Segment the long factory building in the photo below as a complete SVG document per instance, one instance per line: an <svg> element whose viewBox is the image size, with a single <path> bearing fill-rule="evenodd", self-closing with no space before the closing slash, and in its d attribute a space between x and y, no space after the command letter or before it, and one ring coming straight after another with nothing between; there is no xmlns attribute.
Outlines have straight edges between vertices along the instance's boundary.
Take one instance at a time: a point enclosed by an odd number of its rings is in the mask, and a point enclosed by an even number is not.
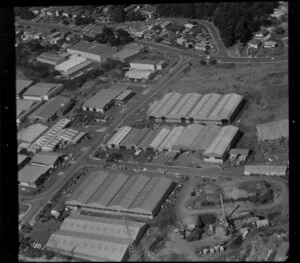
<svg viewBox="0 0 300 263"><path fill-rule="evenodd" d="M133 243L136 245L140 240L146 230L147 226L145 223L132 221L128 225L128 230L124 220L122 220L81 215L72 215L64 220L59 230L53 233L50 237L45 247L58 251L62 254L80 258L85 260L101 262L102 261L125 261L129 255L129 246Z"/></svg>
<svg viewBox="0 0 300 263"><path fill-rule="evenodd" d="M202 123L225 124L230 124L234 119L243 105L244 101L243 96L233 93L222 95L215 93L202 94L194 93L183 94L176 92L171 92L166 94L159 100L153 102L148 109L147 115L151 118L153 118L158 121L165 121L169 122Z"/></svg>
<svg viewBox="0 0 300 263"><path fill-rule="evenodd" d="M235 144L241 135L239 128L231 125L222 127L217 125L211 125L191 124L185 127L183 126L172 126L163 125L156 129L152 129L148 128L138 129L127 126L121 127L108 141L105 145L109 148L141 150L168 151L173 152L194 151L201 151L204 155L204 160L210 162L223 162L227 157L229 151Z"/></svg>
<svg viewBox="0 0 300 263"><path fill-rule="evenodd" d="M100 170L99 171L91 172L74 191L70 198L65 202L67 207L75 210L79 209L87 211L97 212L122 216L129 216L152 219L155 216L164 200L170 193L173 189L175 185L173 181L164 177L151 177L143 175L136 175L132 176L122 173L114 173L110 174Z"/></svg>

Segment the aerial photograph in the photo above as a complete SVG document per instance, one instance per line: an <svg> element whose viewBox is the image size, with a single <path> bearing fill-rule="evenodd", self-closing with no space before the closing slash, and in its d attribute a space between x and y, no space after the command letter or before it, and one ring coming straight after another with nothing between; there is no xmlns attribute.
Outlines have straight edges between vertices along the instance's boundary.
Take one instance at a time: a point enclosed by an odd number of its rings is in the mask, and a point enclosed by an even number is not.
<svg viewBox="0 0 300 263"><path fill-rule="evenodd" d="M286 261L289 257L289 137L288 2L282 1L220 2L53 6L23 6L14 8L16 64L16 115L18 171L18 225L19 239L18 260L24 262L183 261Z"/></svg>

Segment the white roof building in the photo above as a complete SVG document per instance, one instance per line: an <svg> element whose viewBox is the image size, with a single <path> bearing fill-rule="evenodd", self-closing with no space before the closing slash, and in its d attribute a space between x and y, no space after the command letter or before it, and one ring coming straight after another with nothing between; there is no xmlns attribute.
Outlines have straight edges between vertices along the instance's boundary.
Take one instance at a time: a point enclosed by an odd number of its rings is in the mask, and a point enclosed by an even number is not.
<svg viewBox="0 0 300 263"><path fill-rule="evenodd" d="M244 175L260 174L262 175L273 176L285 176L287 172L287 166L280 166L262 165L247 165L245 166Z"/></svg>
<svg viewBox="0 0 300 263"><path fill-rule="evenodd" d="M229 152L231 146L237 137L239 130L239 128L234 126L223 126L217 136L214 139L210 145L204 152L204 160L207 161L211 161L213 162L218 161L223 162L226 153Z"/></svg>
<svg viewBox="0 0 300 263"><path fill-rule="evenodd" d="M154 149L158 149L160 144L161 144L164 139L166 138L170 131L171 130L165 127L163 127L154 139L150 144L149 146Z"/></svg>
<svg viewBox="0 0 300 263"><path fill-rule="evenodd" d="M186 127L181 126L177 126L175 127L174 127L162 142L159 147L159 150L166 150L171 151L173 146L185 128Z"/></svg>
<svg viewBox="0 0 300 263"><path fill-rule="evenodd" d="M82 70L92 64L94 62L82 57L75 55L73 56L72 56L67 60L66 61L61 63L56 66L55 65L55 69L61 73L63 75L68 76L80 70Z"/></svg>
<svg viewBox="0 0 300 263"><path fill-rule="evenodd" d="M149 78L153 72L148 70L143 70L133 69L128 71L127 71L125 75L125 77L130 79L145 80L149 79Z"/></svg>
<svg viewBox="0 0 300 263"><path fill-rule="evenodd" d="M189 30L193 28L195 26L193 25L194 24L188 23L184 25L186 29L190 29Z"/></svg>
<svg viewBox="0 0 300 263"><path fill-rule="evenodd" d="M119 147L119 143L125 138L127 134L131 131L132 127L128 126L123 126L117 131L107 143L107 146L110 147Z"/></svg>
<svg viewBox="0 0 300 263"><path fill-rule="evenodd" d="M37 182L43 175L47 173L50 168L48 167L39 166L31 165L26 165L25 167L18 172L18 180L21 185L32 187L36 187L37 186Z"/></svg>

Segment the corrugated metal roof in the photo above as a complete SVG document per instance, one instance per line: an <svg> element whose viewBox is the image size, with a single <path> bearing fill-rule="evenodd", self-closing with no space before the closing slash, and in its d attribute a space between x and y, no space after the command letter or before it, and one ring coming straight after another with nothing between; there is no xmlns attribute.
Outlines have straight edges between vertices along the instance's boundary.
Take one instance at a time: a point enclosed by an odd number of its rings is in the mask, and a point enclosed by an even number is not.
<svg viewBox="0 0 300 263"><path fill-rule="evenodd" d="M77 204L83 206L88 205L88 207L103 208L108 210L112 209L126 212L127 211L146 213L151 214L161 198L172 182L170 179L156 177L152 178L144 175L129 176L125 174L113 174L109 175L101 171L89 174L74 192L66 203L67 204Z"/></svg>
<svg viewBox="0 0 300 263"><path fill-rule="evenodd" d="M117 101L122 101L127 98L130 94L132 94L133 91L131 90L125 90L115 98Z"/></svg>
<svg viewBox="0 0 300 263"><path fill-rule="evenodd" d="M135 79L148 79L153 72L148 70L132 69L130 70L125 73L125 77Z"/></svg>
<svg viewBox="0 0 300 263"><path fill-rule="evenodd" d="M133 138L130 144L131 146L138 147L139 143L144 139L150 130L150 128L142 128L144 129L139 129L138 135L137 133L135 137L136 138Z"/></svg>
<svg viewBox="0 0 300 263"><path fill-rule="evenodd" d="M193 142L199 133L200 133L204 126L197 124L190 124L192 125L188 125L183 131L174 144L174 149L190 149L190 147Z"/></svg>
<svg viewBox="0 0 300 263"><path fill-rule="evenodd" d="M36 103L36 101L34 100L29 100L17 99L17 110L24 111L26 111L31 108L34 103Z"/></svg>
<svg viewBox="0 0 300 263"><path fill-rule="evenodd" d="M41 96L49 94L51 90L55 88L59 85L61 85L62 84L52 83L46 83L40 82L30 87L24 94L24 96Z"/></svg>
<svg viewBox="0 0 300 263"><path fill-rule="evenodd" d="M63 62L55 66L55 69L59 71L67 71L87 61L87 59L79 56L71 56L70 58Z"/></svg>
<svg viewBox="0 0 300 263"><path fill-rule="evenodd" d="M17 94L21 93L24 89L30 86L33 82L34 81L29 80L25 80L17 79L16 82L16 92Z"/></svg>
<svg viewBox="0 0 300 263"><path fill-rule="evenodd" d="M193 95L193 93L189 93L184 95L183 95L180 100L181 101L178 101L175 107L169 112L168 117L169 118L181 118L182 116L177 113L180 112L180 111L186 104L191 98Z"/></svg>
<svg viewBox="0 0 300 263"><path fill-rule="evenodd" d="M120 143L127 135L131 130L133 128L129 126L123 126L123 128L122 126L112 138L111 138L107 144L108 145L112 145L112 144L116 145Z"/></svg>
<svg viewBox="0 0 300 263"><path fill-rule="evenodd" d="M34 183L39 177L47 172L50 168L49 167L30 165L26 165L25 167L18 172L18 180L19 182L23 182Z"/></svg>
<svg viewBox="0 0 300 263"><path fill-rule="evenodd" d="M196 93L192 93L191 97L190 98L178 113L178 115L181 115L183 117L188 117L190 112L196 104L200 99L203 96L200 94Z"/></svg>
<svg viewBox="0 0 300 263"><path fill-rule="evenodd" d="M220 115L223 119L229 119L232 114L238 106L239 106L243 99L243 96L236 94L232 93L230 98L228 102L224 107L221 112Z"/></svg>
<svg viewBox="0 0 300 263"><path fill-rule="evenodd" d="M19 132L18 133L18 140L22 140L29 143L33 142L35 140L45 132L48 128L47 126L40 124L34 124L24 129Z"/></svg>
<svg viewBox="0 0 300 263"><path fill-rule="evenodd" d="M64 154L58 153L40 152L41 153L37 153L33 158L31 162L33 164L35 163L50 166L54 165L54 164L58 158L62 156Z"/></svg>
<svg viewBox="0 0 300 263"><path fill-rule="evenodd" d="M271 140L283 137L289 137L289 123L288 119L284 119L279 121L271 122L257 125L257 130L259 139L264 140Z"/></svg>
<svg viewBox="0 0 300 263"><path fill-rule="evenodd" d="M150 130L145 136L143 140L139 143L138 147L144 149L146 149L150 144L156 136L160 131L160 129L155 129L157 130Z"/></svg>
<svg viewBox="0 0 300 263"><path fill-rule="evenodd" d="M116 52L116 48L115 47L111 47L107 45L97 43L93 42L81 41L80 42L68 48L68 50L70 50L88 53L98 55L102 55L108 53L114 53Z"/></svg>
<svg viewBox="0 0 300 263"><path fill-rule="evenodd" d="M28 156L26 155L18 154L18 165L20 165L24 160L28 158Z"/></svg>
<svg viewBox="0 0 300 263"><path fill-rule="evenodd" d="M177 139L183 131L186 128L182 126L176 126L178 127L174 127L166 137L161 144L160 143L159 149L164 149L171 150L173 146Z"/></svg>
<svg viewBox="0 0 300 263"><path fill-rule="evenodd" d="M165 94L156 106L153 108L152 113L151 111L149 115L151 116L155 116L160 109L161 108L165 105L166 101L174 94L172 92Z"/></svg>
<svg viewBox="0 0 300 263"><path fill-rule="evenodd" d="M166 137L169 134L170 130L169 128L164 127L163 126L161 130L150 144L150 147L155 149L159 149L158 148L161 143Z"/></svg>
<svg viewBox="0 0 300 263"><path fill-rule="evenodd" d="M151 113L154 108L158 105L159 101L157 100L152 103L151 104L148 109L147 112L148 115Z"/></svg>
<svg viewBox="0 0 300 263"><path fill-rule="evenodd" d="M124 49L112 55L112 59L120 60L122 61L126 59L139 53L140 53L140 50L136 49L130 49L132 48L128 49L126 49L128 48Z"/></svg>
<svg viewBox="0 0 300 263"><path fill-rule="evenodd" d="M130 145L131 145L132 140L134 140L139 132L140 132L140 129L134 128L132 129L131 129L129 133L127 135L121 142L119 145L122 146L126 147Z"/></svg>
<svg viewBox="0 0 300 263"><path fill-rule="evenodd" d="M224 154L228 148L233 139L239 130L239 128L238 127L230 126L225 126L224 128L223 126L219 133L215 138L208 148L205 150L204 155L210 156L214 156L223 157Z"/></svg>
<svg viewBox="0 0 300 263"><path fill-rule="evenodd" d="M162 108L158 111L156 115L159 116L167 116L168 114L180 99L183 95L179 93L175 92L166 102Z"/></svg>
<svg viewBox="0 0 300 263"><path fill-rule="evenodd" d="M245 167L244 174L249 174L247 175L254 174L259 174L276 175L286 175L287 167L288 166L280 166L262 165L246 165Z"/></svg>
<svg viewBox="0 0 300 263"><path fill-rule="evenodd" d="M203 150L207 149L213 140L221 130L221 127L214 125L207 125L209 126L204 126L203 128L194 140L190 147L191 147L191 149L196 151L199 150Z"/></svg>

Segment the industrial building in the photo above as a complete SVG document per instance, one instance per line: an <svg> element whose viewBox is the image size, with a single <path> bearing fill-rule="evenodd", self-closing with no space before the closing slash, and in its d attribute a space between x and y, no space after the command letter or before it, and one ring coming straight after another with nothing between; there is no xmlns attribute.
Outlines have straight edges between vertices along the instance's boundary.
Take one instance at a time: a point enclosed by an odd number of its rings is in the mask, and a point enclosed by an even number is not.
<svg viewBox="0 0 300 263"><path fill-rule="evenodd" d="M129 79L138 80L146 80L150 79L150 78L153 73L153 71L145 70L132 69L130 70L125 73L125 77Z"/></svg>
<svg viewBox="0 0 300 263"><path fill-rule="evenodd" d="M144 150L151 150L151 148L149 146L150 144L160 131L160 129L151 130L153 129L151 129L144 137L140 143L138 144L138 148Z"/></svg>
<svg viewBox="0 0 300 263"><path fill-rule="evenodd" d="M100 262L103 261L126 261L129 255L129 245L133 243L137 244L146 230L146 223L131 221L126 225L123 220L95 217L83 215L72 215L65 219L59 230L52 234L47 242L46 247L62 254L67 255L85 260Z"/></svg>
<svg viewBox="0 0 300 263"><path fill-rule="evenodd" d="M90 111L94 111L103 113L107 110L113 105L114 101L115 98L119 95L125 90L127 89L127 86L121 85L119 86L113 86L108 89L103 89L98 92L92 97L83 104L83 110Z"/></svg>
<svg viewBox="0 0 300 263"><path fill-rule="evenodd" d="M17 99L23 97L23 93L33 84L33 81L29 80L27 80L17 79L16 82L16 95Z"/></svg>
<svg viewBox="0 0 300 263"><path fill-rule="evenodd" d="M111 58L115 60L117 60L123 62L123 63L127 61L134 56L140 53L140 50L138 49L128 49L124 48L124 49L118 52L113 54Z"/></svg>
<svg viewBox="0 0 300 263"><path fill-rule="evenodd" d="M48 128L47 126L40 124L34 124L32 125L31 125L26 128L25 128L18 132L17 137L19 142L20 141L28 143L31 143L43 134Z"/></svg>
<svg viewBox="0 0 300 263"><path fill-rule="evenodd" d="M166 126L162 126L159 128L160 130L159 132L150 144L149 147L150 148L154 150L158 150L160 145L170 132L170 128Z"/></svg>
<svg viewBox="0 0 300 263"><path fill-rule="evenodd" d="M63 76L68 77L78 72L79 71L84 69L91 65L93 62L85 58L75 55L73 56L72 56L67 60L55 66L55 70L59 71Z"/></svg>
<svg viewBox="0 0 300 263"><path fill-rule="evenodd" d="M130 176L123 173L115 173L111 174L101 171L96 171L89 174L75 190L71 196L66 202L67 207L77 210L77 209L105 213L115 215L139 217L152 219L159 210L161 205L164 200L174 188L174 184L172 180L162 177L150 177L143 175Z"/></svg>
<svg viewBox="0 0 300 263"><path fill-rule="evenodd" d="M56 96L48 101L35 111L27 117L32 120L33 120L37 119L41 121L46 122L51 121L57 118L59 112L63 114L65 114L72 106L72 101L70 98L63 96Z"/></svg>
<svg viewBox="0 0 300 263"><path fill-rule="evenodd" d="M30 114L42 105L44 103L41 101L37 102L36 100L31 100L17 99L16 104L17 102L17 110L16 123L19 124L25 120L26 120L28 115Z"/></svg>
<svg viewBox="0 0 300 263"><path fill-rule="evenodd" d="M62 158L63 154L59 153L47 152L38 152L33 158L31 162L31 165L33 165L47 167L52 168L56 168L62 160Z"/></svg>
<svg viewBox="0 0 300 263"><path fill-rule="evenodd" d="M68 54L61 54L49 52L45 52L43 53L37 57L37 61L38 61L42 63L53 65L55 66L65 61Z"/></svg>
<svg viewBox="0 0 300 263"><path fill-rule="evenodd" d="M21 169L18 173L18 181L20 185L24 186L31 187L35 188L40 185L47 175L49 175L50 169L49 167L38 166L32 165L26 165L25 167Z"/></svg>
<svg viewBox="0 0 300 263"><path fill-rule="evenodd" d="M146 127L142 129L139 129L139 131L133 139L132 137L132 140L128 143L127 148L129 148L129 147L136 150L140 149L138 147L140 142L145 138L146 134L148 134L150 130L150 128L146 128Z"/></svg>
<svg viewBox="0 0 300 263"><path fill-rule="evenodd" d="M128 90L125 90L116 97L115 100L116 104L121 105L122 105L127 101L133 96L136 94L131 90L127 89Z"/></svg>
<svg viewBox="0 0 300 263"><path fill-rule="evenodd" d="M61 140L60 136L64 131L63 129L70 123L70 119L61 119L46 132L39 138L32 143L28 149L29 150L35 152L40 149L42 148L43 151L52 151L55 149L62 139Z"/></svg>
<svg viewBox="0 0 300 263"><path fill-rule="evenodd" d="M230 150L235 144L241 135L241 134L238 127L230 126L224 126L217 135L209 146L204 152L204 161L210 162L221 163L227 158L228 153Z"/></svg>
<svg viewBox="0 0 300 263"><path fill-rule="evenodd" d="M162 68L166 63L166 61L158 60L135 60L131 62L130 63L130 70L145 70L150 71L161 70Z"/></svg>
<svg viewBox="0 0 300 263"><path fill-rule="evenodd" d="M181 126L177 126L176 128L175 126L165 138L162 142L158 148L159 151L163 150L172 151L172 149L174 145L178 138L181 134L185 128L186 127Z"/></svg>
<svg viewBox="0 0 300 263"><path fill-rule="evenodd" d="M106 144L108 148L120 148L120 142L125 138L132 128L128 126L124 126L120 128L119 129Z"/></svg>
<svg viewBox="0 0 300 263"><path fill-rule="evenodd" d="M132 128L128 133L124 139L119 143L120 148L123 148L132 149L132 147L131 143L133 139L137 136L140 131L140 129L134 128Z"/></svg>
<svg viewBox="0 0 300 263"><path fill-rule="evenodd" d="M263 165L247 165L245 166L244 175L257 175L276 176L286 176L287 174L287 166L281 166Z"/></svg>
<svg viewBox="0 0 300 263"><path fill-rule="evenodd" d="M284 137L287 138L289 138L289 124L288 119L286 119L284 120L276 121L257 125L257 135L259 140L262 141L268 140L272 140Z"/></svg>
<svg viewBox="0 0 300 263"><path fill-rule="evenodd" d="M20 154L18 154L18 170L20 170L26 165L27 165L30 160L30 158L28 156Z"/></svg>
<svg viewBox="0 0 300 263"><path fill-rule="evenodd" d="M44 83L40 82L36 84L27 89L23 95L23 97L24 99L40 101L43 100L48 100L56 95L62 90L63 86L63 84L51 83Z"/></svg>
<svg viewBox="0 0 300 263"><path fill-rule="evenodd" d="M183 94L175 92L171 92L164 95L161 100L153 103L147 114L151 118L153 118L158 121L176 122L205 123L221 124L232 123L232 122L241 108L244 101L243 96L233 93L222 95L214 93L209 93L204 95L196 93Z"/></svg>
<svg viewBox="0 0 300 263"><path fill-rule="evenodd" d="M112 55L118 51L115 47L111 47L107 45L96 43L91 43L86 41L82 41L66 49L69 54L75 54L79 55L84 58L94 61L100 62L104 62L107 58L111 58Z"/></svg>

